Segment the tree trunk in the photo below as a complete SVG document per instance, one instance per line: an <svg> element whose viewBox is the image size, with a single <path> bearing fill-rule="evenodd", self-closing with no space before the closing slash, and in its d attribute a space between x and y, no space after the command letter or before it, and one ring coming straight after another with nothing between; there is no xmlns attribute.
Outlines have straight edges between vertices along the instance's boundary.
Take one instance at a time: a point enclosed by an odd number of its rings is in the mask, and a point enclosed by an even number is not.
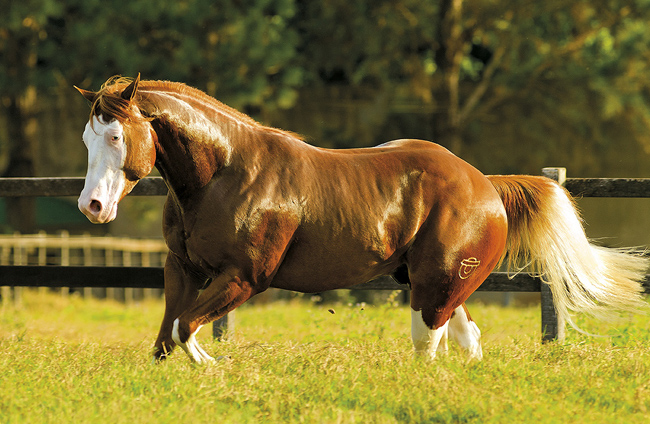
<svg viewBox="0 0 650 424"><path fill-rule="evenodd" d="M434 132L437 136L436 142L445 146L459 156L462 149L461 114L459 87L460 79L460 67L464 52L464 45L462 21L462 10L463 0L445 0L440 3L438 30L438 46L435 57L438 68L442 74L444 82L443 87L444 92L439 94L439 98L446 98L447 105L444 109L445 113L441 116L434 118Z"/></svg>
<svg viewBox="0 0 650 424"><path fill-rule="evenodd" d="M5 177L31 177L35 176L34 155L34 142L37 131L37 122L35 116L31 113L34 107L36 94L34 89L28 89L22 102L17 96L9 96L7 102L7 130L10 148L8 165L3 175ZM8 222L13 230L25 233L33 233L36 229L35 199L27 197L19 198L5 198Z"/></svg>

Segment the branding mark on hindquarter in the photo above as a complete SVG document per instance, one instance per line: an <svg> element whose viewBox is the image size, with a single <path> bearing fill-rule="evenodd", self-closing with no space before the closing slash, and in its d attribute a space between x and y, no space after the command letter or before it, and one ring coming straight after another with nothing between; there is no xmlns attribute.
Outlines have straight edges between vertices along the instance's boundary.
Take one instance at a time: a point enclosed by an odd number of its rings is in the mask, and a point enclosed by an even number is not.
<svg viewBox="0 0 650 424"><path fill-rule="evenodd" d="M476 269L480 265L481 261L474 257L470 257L462 260L458 273L461 279L467 279Z"/></svg>

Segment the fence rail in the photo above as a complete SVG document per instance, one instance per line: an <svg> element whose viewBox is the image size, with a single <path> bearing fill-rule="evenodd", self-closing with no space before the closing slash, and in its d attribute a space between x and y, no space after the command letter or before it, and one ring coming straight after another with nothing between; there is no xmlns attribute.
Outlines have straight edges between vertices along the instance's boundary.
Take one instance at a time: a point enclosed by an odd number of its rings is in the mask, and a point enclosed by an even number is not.
<svg viewBox="0 0 650 424"><path fill-rule="evenodd" d="M166 254L168 250L166 245L162 239L137 239L122 237L93 237L89 235L73 236L64 231L57 235L51 235L43 233L26 235L22 234L8 235L0 235L0 249L22 249L26 250L43 249L77 249L84 250L91 249L128 252L137 253L151 253Z"/></svg>
<svg viewBox="0 0 650 424"><path fill-rule="evenodd" d="M0 275L2 275L1 285L21 287L40 287L45 286L54 288L65 287L86 287L101 288L105 287L124 288L163 288L163 267L141 267L71 266L61 266L51 265L47 266L5 265L0 267ZM541 281L524 273L513 278L506 272L495 272L479 287L477 291L540 292ZM390 279L379 279L356 285L348 288L354 290L403 290L407 287L397 283Z"/></svg>
<svg viewBox="0 0 650 424"><path fill-rule="evenodd" d="M564 185L573 196L586 197L643 198L650 198L650 178L565 178ZM53 177L51 178L0 178L0 197L53 197L78 196L84 186L84 177ZM141 180L135 187L130 195L141 196L151 196L166 195L168 190L163 179L159 177L148 177ZM552 175L556 170L565 168L544 168Z"/></svg>
<svg viewBox="0 0 650 424"><path fill-rule="evenodd" d="M97 287L163 288L163 267L116 267L94 266L52 266L0 265L0 286L33 287ZM564 185L573 196L584 197L615 197L650 198L650 179L606 178L566 178L566 170L562 168L544 168L543 175L553 179ZM541 292L542 328L542 339L546 341L563 337L564 323L558 321L553 305L550 289L537 278L524 274L519 274L513 277L501 272L493 272L477 291L512 292ZM0 178L0 197L69 196L77 196L83 188L84 178ZM167 195L167 188L161 177L149 177L140 181L133 191L132 195L148 196ZM408 288L389 279L380 279L351 287L350 289L369 290L403 290ZM219 335L227 324L227 319L215 324L214 329L215 336ZM644 285L646 292L650 294L650 276L647 276Z"/></svg>
<svg viewBox="0 0 650 424"><path fill-rule="evenodd" d="M96 266L98 265L109 268L102 274L110 276L114 267L119 266L123 267L140 266L147 267L163 265L168 252L166 244L160 239L135 239L119 237L92 237L87 234L79 236L72 236L65 230L56 235L43 233L23 235L25 234L0 235L0 295L4 305L13 297L14 302L20 303L22 292L21 285L38 285L42 287L54 287L54 282L47 279L50 271L44 266L60 266L67 267L73 265ZM65 296L69 291L69 287L80 287L85 297L106 297L124 301L128 303L140 298L156 297L162 294L161 290L138 290L137 284L132 284L121 290L116 290L109 284L101 287L106 290L91 290L98 285L88 284L79 285L73 284L56 284ZM34 277L25 276L23 282L12 277L16 266L33 267ZM42 274L40 279L33 278L40 272ZM59 272L60 275L69 275L69 272Z"/></svg>
<svg viewBox="0 0 650 424"><path fill-rule="evenodd" d="M574 196L579 197L600 197L623 198L646 198L650 197L650 178L646 179L614 178L567 178L564 185L567 190Z"/></svg>
<svg viewBox="0 0 650 424"><path fill-rule="evenodd" d="M55 197L78 196L83 189L84 185L84 177L54 177L52 178L0 178L0 197ZM148 177L141 180L134 188L130 195L143 196L167 195L167 188L162 177Z"/></svg>

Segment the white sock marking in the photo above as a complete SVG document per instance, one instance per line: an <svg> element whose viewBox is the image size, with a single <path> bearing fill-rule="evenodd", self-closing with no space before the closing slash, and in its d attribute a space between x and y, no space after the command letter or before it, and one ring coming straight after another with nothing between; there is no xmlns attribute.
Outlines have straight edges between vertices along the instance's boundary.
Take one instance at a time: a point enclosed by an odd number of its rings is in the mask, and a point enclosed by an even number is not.
<svg viewBox="0 0 650 424"><path fill-rule="evenodd" d="M175 343L183 349L190 358L192 360L200 364L214 362L214 359L204 351L197 341L195 336L201 328L203 326L199 326L189 337L185 343L181 343L179 332L179 319L176 319L173 324L172 337Z"/></svg>
<svg viewBox="0 0 650 424"><path fill-rule="evenodd" d="M471 322L462 305L456 309L454 314L449 323L449 337L460 345L464 349L468 352L469 358L480 360L483 358L480 338L481 333L477 325L472 320Z"/></svg>
<svg viewBox="0 0 650 424"><path fill-rule="evenodd" d="M411 332L414 347L416 355L422 355L429 359L435 359L436 353L437 350L446 351L446 345L447 329L449 322L446 322L444 325L437 329L429 329L423 320L421 311L417 311L411 310L412 323Z"/></svg>

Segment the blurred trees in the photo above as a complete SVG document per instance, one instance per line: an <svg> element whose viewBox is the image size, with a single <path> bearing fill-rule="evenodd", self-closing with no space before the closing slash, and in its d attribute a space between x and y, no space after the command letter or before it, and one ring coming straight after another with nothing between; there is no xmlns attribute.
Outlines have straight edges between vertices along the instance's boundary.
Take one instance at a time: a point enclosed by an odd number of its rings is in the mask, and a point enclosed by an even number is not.
<svg viewBox="0 0 650 424"><path fill-rule="evenodd" d="M372 98L373 113L382 117L362 131L375 131L371 139L359 143L366 145L401 136L426 136L464 156L470 155L478 143L493 143L490 153L500 146L504 155L497 160L503 170L516 172L518 167L509 151L522 145L548 151L563 149L588 157L595 166L593 156L605 155L604 148L623 138L633 139L646 149L650 149L648 110L650 28L646 24L650 15L649 1L620 1L614 0L523 2L516 0L490 1L444 0L435 4L408 0L367 2L328 0L322 5L303 5L299 26L304 42L314 47L301 55L309 83L348 87L342 92L353 98ZM411 128L405 128L397 121L412 121ZM348 138L359 140L364 134L356 133ZM494 164L493 158L484 162Z"/></svg>
<svg viewBox="0 0 650 424"><path fill-rule="evenodd" d="M209 0L195 0L119 1L108 3L96 0L66 1L67 9L66 18L61 24L63 35L62 49L75 52L73 57L63 56L62 68L67 67L68 79L80 81L89 86L96 86L114 74L135 76L140 71L147 79L162 79L185 82L198 87L213 95L220 94L235 107L273 105L292 106L296 95L290 88L300 84L300 69L290 65L298 42L297 33L287 25L294 14L293 0L274 0L250 1L224 0L216 2Z"/></svg>
<svg viewBox="0 0 650 424"><path fill-rule="evenodd" d="M151 79L179 80L198 86L214 95L217 91L225 93L236 106L271 104L291 106L296 97L286 88L300 84L300 70L289 63L295 55L298 38L296 31L288 26L295 12L294 0L266 0L250 1L224 0L216 2L207 0L149 0L137 1L117 0L109 3L97 0L27 0L2 6L10 11L0 18L0 48L5 66L0 72L0 92L5 93L12 88L20 91L29 84L47 90L61 82L97 86L113 74L134 75L138 72ZM24 58L9 53L22 50Z"/></svg>
<svg viewBox="0 0 650 424"><path fill-rule="evenodd" d="M29 0L8 5L1 4L3 12L0 16L0 96L1 101L4 134L0 134L0 138L3 142L0 154L4 153L6 163L0 175L16 177L34 175L34 157L38 134L37 109L38 100L37 85L42 79L38 71L41 57L40 51L43 42L48 36L44 28L48 22L49 18L60 13L58 2L54 0ZM9 220L18 231L32 231L35 218L34 199L24 198L7 199L7 214Z"/></svg>
<svg viewBox="0 0 650 424"><path fill-rule="evenodd" d="M422 2L418 0L379 0L370 2L343 0L155 0L101 2L97 0L0 0L0 123L0 175L34 175L34 155L54 125L44 121L47 109L70 110L84 102L70 88L72 84L94 89L113 74L182 81L202 89L225 102L268 122L305 133L317 144L339 147L374 145L398 137L428 138L447 146L486 172L537 172L542 165L572 165L572 175L590 171L596 176L613 163L631 163L621 152L641 154L650 148L649 86L650 0L558 0L542 1L494 0ZM49 164L37 170L44 175L65 172ZM79 135L74 133L57 142L75 144ZM79 115L80 129L86 117Z"/></svg>

